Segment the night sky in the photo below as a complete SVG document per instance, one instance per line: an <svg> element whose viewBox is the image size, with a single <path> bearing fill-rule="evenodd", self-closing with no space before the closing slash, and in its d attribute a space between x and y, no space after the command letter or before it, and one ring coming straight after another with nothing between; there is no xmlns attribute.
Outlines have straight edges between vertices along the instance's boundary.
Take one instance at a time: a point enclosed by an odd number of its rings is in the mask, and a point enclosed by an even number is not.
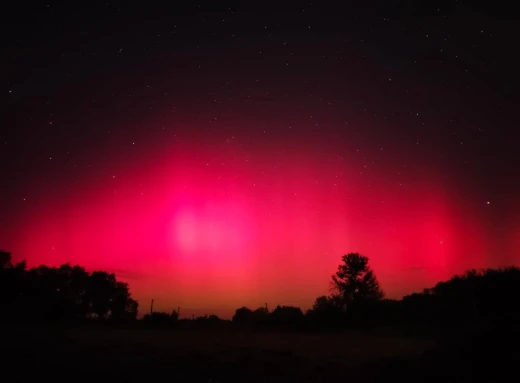
<svg viewBox="0 0 520 383"><path fill-rule="evenodd" d="M330 278L344 253L359 252L368 256L387 296L395 299L468 269L520 263L520 199L517 30L512 11L503 8L477 7L461 2L359 2L357 6L332 7L301 1L291 8L260 3L246 6L233 2L220 6L195 3L178 7L85 2L68 4L10 5L4 13L3 100L7 107L1 121L0 247L13 253L15 260L27 259L28 265L72 263L112 272L129 283L144 312L153 297L158 311L184 307L183 313L215 313L228 317L235 307L286 304L308 308L317 296L328 293Z"/></svg>

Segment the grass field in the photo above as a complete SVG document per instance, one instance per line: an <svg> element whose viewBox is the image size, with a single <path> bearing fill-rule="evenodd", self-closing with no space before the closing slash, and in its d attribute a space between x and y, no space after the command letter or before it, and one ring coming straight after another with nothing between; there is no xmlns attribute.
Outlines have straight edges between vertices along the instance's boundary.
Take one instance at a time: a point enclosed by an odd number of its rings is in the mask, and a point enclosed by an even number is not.
<svg viewBox="0 0 520 383"><path fill-rule="evenodd" d="M351 331L339 334L319 334L193 330L138 330L86 328L50 330L20 328L7 331L4 327L2 343L3 363L18 374L18 380L9 379L5 381L31 381L35 378L50 378L54 381L93 381L97 380L136 381L164 380L170 382L318 382L338 381L359 382L398 380L402 381L415 381L413 374L435 375L434 369L442 370L443 366L430 365L431 371L424 371L421 360L437 346L434 340L397 336L369 334ZM415 376L422 382L427 379Z"/></svg>

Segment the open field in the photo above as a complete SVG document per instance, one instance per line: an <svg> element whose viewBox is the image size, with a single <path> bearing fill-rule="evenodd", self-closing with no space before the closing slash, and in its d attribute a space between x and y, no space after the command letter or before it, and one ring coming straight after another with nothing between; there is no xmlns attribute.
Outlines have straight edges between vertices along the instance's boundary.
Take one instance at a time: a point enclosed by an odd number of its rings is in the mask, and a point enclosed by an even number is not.
<svg viewBox="0 0 520 383"><path fill-rule="evenodd" d="M247 354L258 350L264 353L269 353L281 355L292 355L317 361L323 361L336 360L349 365L353 365L368 361L384 358L417 356L434 345L435 341L409 338L385 337L370 336L355 332L336 334L308 334L302 333L248 332L229 331L225 332L209 331L141 330L143 331L127 330L98 331L94 330L77 331L71 330L65 332L66 336L83 345L97 346L101 341L106 348L118 347L123 344L134 349L152 347L156 350L167 353L200 352L207 352L220 355L227 360L228 355L238 353Z"/></svg>
<svg viewBox="0 0 520 383"><path fill-rule="evenodd" d="M347 332L339 334L309 334L293 333L222 331L144 330L78 328L61 330L21 329L2 332L2 353L7 353L3 360L18 376L18 381L28 381L35 377L51 377L55 381L86 381L112 379L119 381L138 381L158 379L174 382L224 382L236 381L259 382L300 382L341 381L358 382L387 380L393 376L401 381L425 380L447 366L429 363L429 368L421 361L437 346L434 340L404 337L363 334L358 332ZM414 376L419 370L424 377ZM457 364L464 370L462 363Z"/></svg>

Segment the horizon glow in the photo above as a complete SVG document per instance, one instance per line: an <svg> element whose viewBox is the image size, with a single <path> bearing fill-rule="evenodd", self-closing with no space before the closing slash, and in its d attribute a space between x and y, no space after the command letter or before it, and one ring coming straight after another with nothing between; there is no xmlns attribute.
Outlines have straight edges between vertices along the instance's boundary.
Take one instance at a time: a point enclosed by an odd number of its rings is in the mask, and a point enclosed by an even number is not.
<svg viewBox="0 0 520 383"><path fill-rule="evenodd" d="M118 278L129 283L134 297L139 301L141 314L146 313L150 300L154 298L156 310L170 311L180 306L184 315L206 313L230 317L234 309L244 305L254 308L267 304L271 307L282 304L309 308L316 297L328 293L330 279L344 253L357 252L367 256L387 296L393 299L429 286L467 269L498 265L489 252L498 245L476 213L464 208L464 196L455 195L430 172L412 169L402 177L388 177L384 163L372 166L362 175L358 170L356 154L339 155L331 143L328 156L326 139L312 144L307 140L295 140L282 148L276 140L245 144L238 134L217 143L211 138L201 139L187 133L182 136L148 143L136 156L144 159L140 162L131 162L131 153L114 152L96 165L106 170L107 177L101 180L87 175L67 185L50 186L42 192L41 202L27 210L19 222L9 249L16 259L27 259L29 266L69 263L115 272ZM512 254L519 246L517 231L512 229L501 249Z"/></svg>

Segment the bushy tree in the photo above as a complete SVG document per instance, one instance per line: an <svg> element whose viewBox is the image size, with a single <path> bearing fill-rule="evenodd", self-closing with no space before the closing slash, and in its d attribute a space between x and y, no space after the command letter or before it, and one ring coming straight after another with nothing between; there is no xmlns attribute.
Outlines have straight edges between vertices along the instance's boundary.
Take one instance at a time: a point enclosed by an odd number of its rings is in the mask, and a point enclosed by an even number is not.
<svg viewBox="0 0 520 383"><path fill-rule="evenodd" d="M4 314L2 319L39 321L78 320L95 317L103 319L108 318L117 320L126 319L135 319L137 315L138 304L130 295L128 284L117 281L115 275L100 271L89 273L82 267L65 264L58 267L50 267L42 265L28 270L24 262L12 265L10 253L0 251L0 305Z"/></svg>
<svg viewBox="0 0 520 383"><path fill-rule="evenodd" d="M254 315L252 310L244 306L242 307L237 309L232 319L233 322L238 323L249 323L253 321Z"/></svg>
<svg viewBox="0 0 520 383"><path fill-rule="evenodd" d="M334 299L339 303L344 310L348 310L355 305L365 304L382 299L384 294L374 273L370 267L368 257L355 253L350 253L342 257L342 262L338 267L337 272L332 277Z"/></svg>
<svg viewBox="0 0 520 383"><path fill-rule="evenodd" d="M306 314L310 319L315 321L322 322L337 321L342 315L341 306L337 297L333 296L319 296L315 301L311 309L308 310Z"/></svg>

